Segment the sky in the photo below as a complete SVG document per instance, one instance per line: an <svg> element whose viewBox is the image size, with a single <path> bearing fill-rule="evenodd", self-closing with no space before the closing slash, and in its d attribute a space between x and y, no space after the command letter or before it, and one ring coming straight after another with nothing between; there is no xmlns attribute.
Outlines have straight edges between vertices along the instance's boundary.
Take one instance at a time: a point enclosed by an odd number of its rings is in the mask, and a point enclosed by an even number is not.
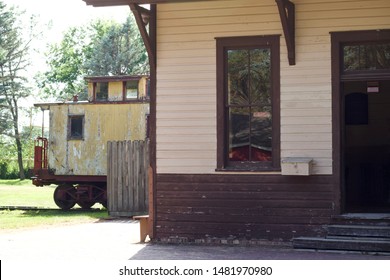
<svg viewBox="0 0 390 280"><path fill-rule="evenodd" d="M35 15L38 22L38 28L42 28L43 32L43 38L37 42L38 46L36 48L43 52L47 45L55 42L59 42L62 38L63 33L71 27L84 25L96 18L112 19L118 22L124 22L126 18L130 13L130 8L126 6L106 7L95 7L86 5L84 1L80 0L6 0L2 0L6 5L18 7L20 11L25 11L25 17L28 18L32 15ZM42 64L44 64L44 57L39 55L34 57L37 59L43 60ZM35 61L35 64L41 65L39 61Z"/></svg>
<svg viewBox="0 0 390 280"><path fill-rule="evenodd" d="M56 37L68 28L72 26L76 26L84 24L95 18L100 18L115 19L122 22L130 12L130 8L126 6L106 7L99 7L87 6L84 1L80 0L1 0L8 5L18 6L22 10L26 11L26 14L32 14L37 15L41 23L47 23L52 21L53 27L52 31L48 31L49 38Z"/></svg>

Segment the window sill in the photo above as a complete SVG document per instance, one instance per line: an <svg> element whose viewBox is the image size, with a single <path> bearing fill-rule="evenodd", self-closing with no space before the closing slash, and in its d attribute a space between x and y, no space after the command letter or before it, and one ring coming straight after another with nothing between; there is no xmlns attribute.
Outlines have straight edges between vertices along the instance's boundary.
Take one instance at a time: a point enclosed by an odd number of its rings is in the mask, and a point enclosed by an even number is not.
<svg viewBox="0 0 390 280"><path fill-rule="evenodd" d="M235 174L252 174L271 175L281 175L281 170L279 169L265 169L259 170L261 169L253 170L246 169L228 168L218 168L214 171L218 173Z"/></svg>

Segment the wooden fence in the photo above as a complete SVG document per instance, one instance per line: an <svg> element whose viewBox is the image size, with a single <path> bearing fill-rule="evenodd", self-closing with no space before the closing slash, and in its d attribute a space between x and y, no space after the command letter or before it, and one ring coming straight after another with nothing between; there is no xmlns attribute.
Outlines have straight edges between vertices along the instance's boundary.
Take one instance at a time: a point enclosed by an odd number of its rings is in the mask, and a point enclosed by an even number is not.
<svg viewBox="0 0 390 280"><path fill-rule="evenodd" d="M108 209L109 215L114 217L125 216L143 215L148 213L148 177L149 155L149 140L144 141L112 141L108 142L107 149L108 160L107 167L107 181Z"/></svg>

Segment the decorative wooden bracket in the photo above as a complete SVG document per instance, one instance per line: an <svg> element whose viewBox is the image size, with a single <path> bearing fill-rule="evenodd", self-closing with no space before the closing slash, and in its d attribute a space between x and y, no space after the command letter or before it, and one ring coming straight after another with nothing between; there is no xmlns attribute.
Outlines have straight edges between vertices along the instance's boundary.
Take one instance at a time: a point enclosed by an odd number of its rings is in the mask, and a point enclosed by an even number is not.
<svg viewBox="0 0 390 280"><path fill-rule="evenodd" d="M151 29L154 28L155 17L155 13L136 4L129 4L129 6L134 15L136 22L143 40L148 54L150 66L152 70L156 68L156 52L155 41L151 35L152 31ZM149 25L149 34L146 27L146 26Z"/></svg>
<svg viewBox="0 0 390 280"><path fill-rule="evenodd" d="M294 65L296 64L295 49L295 4L288 0L275 0L278 6L280 16L287 47L289 64Z"/></svg>

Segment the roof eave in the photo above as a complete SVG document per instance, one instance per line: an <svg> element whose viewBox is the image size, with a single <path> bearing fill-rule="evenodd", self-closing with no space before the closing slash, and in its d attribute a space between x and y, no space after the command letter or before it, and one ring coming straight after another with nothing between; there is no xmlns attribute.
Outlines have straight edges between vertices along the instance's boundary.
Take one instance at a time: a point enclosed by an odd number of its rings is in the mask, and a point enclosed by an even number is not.
<svg viewBox="0 0 390 280"><path fill-rule="evenodd" d="M187 2L191 2L208 1L206 0L83 0L87 5L91 5L96 7L111 6L126 6L132 4L153 4L172 3Z"/></svg>
<svg viewBox="0 0 390 280"><path fill-rule="evenodd" d="M84 77L84 80L88 82L116 82L134 80L138 80L144 77L150 77L147 75L123 75L109 76L105 75L107 76L88 76Z"/></svg>

